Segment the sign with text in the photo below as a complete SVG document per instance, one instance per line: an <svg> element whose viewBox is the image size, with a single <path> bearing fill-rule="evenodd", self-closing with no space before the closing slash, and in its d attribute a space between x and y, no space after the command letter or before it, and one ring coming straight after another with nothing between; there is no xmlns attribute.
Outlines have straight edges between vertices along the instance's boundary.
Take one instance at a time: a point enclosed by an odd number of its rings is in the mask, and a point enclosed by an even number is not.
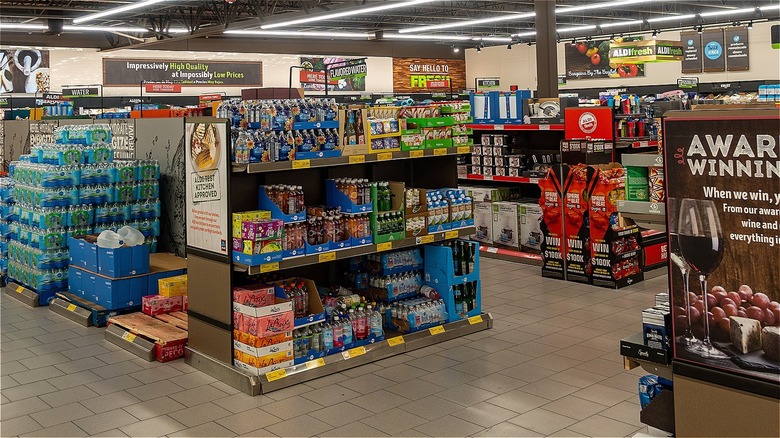
<svg viewBox="0 0 780 438"><path fill-rule="evenodd" d="M565 128L565 138L568 140L587 139L610 140L614 138L612 109L605 107L594 107L590 108L564 108Z"/></svg>
<svg viewBox="0 0 780 438"><path fill-rule="evenodd" d="M0 93L24 93L29 94L44 93L49 91L51 79L50 54L49 50L40 50L27 48L11 49L0 48Z"/></svg>
<svg viewBox="0 0 780 438"><path fill-rule="evenodd" d="M353 76L346 76L340 79L334 76L335 68L350 60L346 58L336 57L329 58L317 57L301 57L300 64L304 69L299 72L299 80L303 89L309 91L325 91L325 70L328 65L332 69L328 75L328 89L332 91L365 91L366 79L368 71L364 59L363 61L362 74Z"/></svg>
<svg viewBox="0 0 780 438"><path fill-rule="evenodd" d="M703 59L703 72L721 72L725 71L726 62L725 55L723 30L719 28L715 29L705 29L701 35Z"/></svg>
<svg viewBox="0 0 780 438"><path fill-rule="evenodd" d="M500 90L500 78L482 78L476 80L476 89L479 93L479 91L491 91Z"/></svg>
<svg viewBox="0 0 780 438"><path fill-rule="evenodd" d="M80 87L66 86L62 88L62 96L69 98L94 97L98 97L100 94L100 87L93 87L89 86L85 87Z"/></svg>
<svg viewBox="0 0 780 438"><path fill-rule="evenodd" d="M659 62L680 61L683 57L683 49L679 42L653 39L653 40L614 43L610 43L609 56L610 62L618 64L637 64Z"/></svg>
<svg viewBox="0 0 780 438"><path fill-rule="evenodd" d="M232 61L228 62L214 61L187 61L163 59L125 59L103 58L103 85L108 86L138 86L142 81L151 82L174 82L187 86L227 86L262 87L262 62L246 62Z"/></svg>
<svg viewBox="0 0 780 438"><path fill-rule="evenodd" d="M678 112L666 113L664 122L665 179L670 247L674 264L669 265L669 278L673 312L673 342L675 359L780 384L780 345L777 327L780 323L780 278L778 264L780 257L780 155L780 114L771 110L743 110L739 111L711 111L693 116ZM682 269L690 270L690 282L686 284Z"/></svg>
<svg viewBox="0 0 780 438"><path fill-rule="evenodd" d="M699 78L677 78L677 87L683 90L694 91L698 91Z"/></svg>
<svg viewBox="0 0 780 438"><path fill-rule="evenodd" d="M227 256L229 248L228 239L230 233L228 226L228 185L227 181L231 157L230 144L227 138L227 123L220 119L201 119L194 118L186 120L185 126L186 204L186 234L188 246Z"/></svg>
<svg viewBox="0 0 780 438"><path fill-rule="evenodd" d="M728 27L724 29L725 34L726 62L728 71L744 71L749 70L749 46L748 41L749 39L747 27L742 26L740 27Z"/></svg>
<svg viewBox="0 0 780 438"><path fill-rule="evenodd" d="M701 35L695 31L686 31L680 33L680 37L683 47L684 54L683 55L681 70L682 73L698 73L702 72L702 52Z"/></svg>
<svg viewBox="0 0 780 438"><path fill-rule="evenodd" d="M770 35L771 47L774 49L780 49L780 25L773 25L770 29Z"/></svg>
<svg viewBox="0 0 780 438"><path fill-rule="evenodd" d="M393 58L393 89L395 93L423 92L431 88L451 88L455 90L461 90L466 88L465 60L451 59L400 58ZM429 82L437 87L429 87ZM443 81L447 84L441 87Z"/></svg>
<svg viewBox="0 0 780 438"><path fill-rule="evenodd" d="M177 83L144 83L146 93L181 93L182 89L182 85Z"/></svg>
<svg viewBox="0 0 780 438"><path fill-rule="evenodd" d="M570 80L606 78L614 78L641 77L645 76L644 64L630 64L614 63L610 58L610 39L603 40L584 41L573 44L565 44L565 54L566 78ZM613 42L622 43L641 41L643 37L624 37L615 38Z"/></svg>

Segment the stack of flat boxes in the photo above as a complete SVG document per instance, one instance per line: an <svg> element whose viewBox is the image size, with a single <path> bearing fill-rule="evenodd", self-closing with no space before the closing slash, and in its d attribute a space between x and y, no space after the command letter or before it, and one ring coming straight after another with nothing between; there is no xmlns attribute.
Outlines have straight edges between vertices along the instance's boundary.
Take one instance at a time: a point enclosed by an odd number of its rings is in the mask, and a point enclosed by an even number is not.
<svg viewBox="0 0 780 438"><path fill-rule="evenodd" d="M523 166L523 162L520 155L513 154L512 146L510 145L508 136L501 134L495 135L483 134L480 139L480 144L474 146L472 154L472 169L471 173L486 176L484 177L501 176L510 176L517 177L522 176Z"/></svg>

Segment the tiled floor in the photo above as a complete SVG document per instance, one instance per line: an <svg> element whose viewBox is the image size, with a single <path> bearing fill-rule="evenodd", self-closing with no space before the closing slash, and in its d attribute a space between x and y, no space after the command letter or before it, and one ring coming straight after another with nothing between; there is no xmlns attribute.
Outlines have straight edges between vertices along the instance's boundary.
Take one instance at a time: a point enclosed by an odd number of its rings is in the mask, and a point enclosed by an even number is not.
<svg viewBox="0 0 780 438"><path fill-rule="evenodd" d="M640 330L641 311L654 303L654 293L666 289L664 276L617 291L541 278L539 268L487 259L483 261L483 307L495 317L495 328L258 397L249 397L179 361L166 364L146 362L103 340L103 329L81 327L44 308L32 309L2 294L0 436L238 436L595 436L630 436L641 430L636 380L644 371L624 372L618 349L619 339Z"/></svg>

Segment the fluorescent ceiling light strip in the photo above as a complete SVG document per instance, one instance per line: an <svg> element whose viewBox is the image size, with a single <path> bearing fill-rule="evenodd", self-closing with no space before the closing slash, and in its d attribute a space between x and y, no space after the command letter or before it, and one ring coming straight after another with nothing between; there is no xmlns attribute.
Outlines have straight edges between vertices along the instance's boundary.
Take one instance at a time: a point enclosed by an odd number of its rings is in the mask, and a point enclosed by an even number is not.
<svg viewBox="0 0 780 438"><path fill-rule="evenodd" d="M496 23L496 22L517 20L534 17L535 13L532 12L528 13L502 15L479 19L446 23L435 25L421 26L410 28L400 29L398 33L421 32L435 30L447 29L465 27L483 24Z"/></svg>
<svg viewBox="0 0 780 438"><path fill-rule="evenodd" d="M426 3L430 3L438 0L413 0L402 2L387 2L382 5L364 8L349 8L349 10L338 12L297 19L264 25L260 28L265 30L321 21L332 20L338 18L367 14L375 12L401 8L414 6Z"/></svg>
<svg viewBox="0 0 780 438"><path fill-rule="evenodd" d="M695 18L697 14L686 14L682 15L677 15L651 18L647 20L650 23L657 23L671 21L680 21Z"/></svg>
<svg viewBox="0 0 780 438"><path fill-rule="evenodd" d="M298 31L285 31L279 30L275 31L261 30L225 30L224 34L247 36L271 36L302 37L325 38L341 38L364 39L369 38L369 34L365 33L335 32Z"/></svg>
<svg viewBox="0 0 780 438"><path fill-rule="evenodd" d="M467 41L471 39L471 36L449 35L438 35L424 34L406 35L390 33L391 34L385 33L383 36L384 39L413 40L432 40L455 41Z"/></svg>
<svg viewBox="0 0 780 438"><path fill-rule="evenodd" d="M556 31L561 34L564 33L576 32L579 31L596 29L596 25L587 25L585 26L581 26L564 28L560 28Z"/></svg>
<svg viewBox="0 0 780 438"><path fill-rule="evenodd" d="M644 23L644 21L642 20L633 20L629 21L621 21L611 22L598 25L603 29L606 29L616 27L636 25L640 25Z"/></svg>
<svg viewBox="0 0 780 438"><path fill-rule="evenodd" d="M702 18L718 16L723 15L730 15L743 14L748 13L755 12L755 7L750 8L734 9L729 9L717 10L709 12L704 12L699 14Z"/></svg>
<svg viewBox="0 0 780 438"><path fill-rule="evenodd" d="M774 5L762 6L758 8L762 11L775 10L780 10L780 4L778 5Z"/></svg>
<svg viewBox="0 0 780 438"><path fill-rule="evenodd" d="M17 23L0 23L0 29L7 30L43 30L47 28L46 26L42 25L33 24Z"/></svg>
<svg viewBox="0 0 780 438"><path fill-rule="evenodd" d="M498 42L512 42L512 38L510 37L474 37L470 40L477 41Z"/></svg>
<svg viewBox="0 0 780 438"><path fill-rule="evenodd" d="M510 35L513 37L521 37L534 36L536 35L536 31L526 31L528 32L523 32L517 33Z"/></svg>
<svg viewBox="0 0 780 438"><path fill-rule="evenodd" d="M149 6L166 1L167 0L145 0L118 7L109 9L96 13L73 19L73 24L79 24L101 18Z"/></svg>
<svg viewBox="0 0 780 438"><path fill-rule="evenodd" d="M580 6L564 7L559 7L555 9L556 14L564 14L572 12L594 10L592 9L614 8L620 8L641 3L648 3L653 0L622 0L620 1L615 1L595 3Z"/></svg>
<svg viewBox="0 0 780 438"><path fill-rule="evenodd" d="M64 25L63 28L64 31L90 31L113 32L121 32L144 33L148 33L151 31L145 28L135 27L125 27L119 26L115 27L107 26L80 26Z"/></svg>

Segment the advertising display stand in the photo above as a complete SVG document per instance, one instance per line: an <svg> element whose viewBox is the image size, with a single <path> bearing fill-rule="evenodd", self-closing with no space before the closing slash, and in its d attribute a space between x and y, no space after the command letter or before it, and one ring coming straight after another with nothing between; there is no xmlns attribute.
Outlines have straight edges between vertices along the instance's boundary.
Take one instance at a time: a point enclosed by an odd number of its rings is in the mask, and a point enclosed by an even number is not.
<svg viewBox="0 0 780 438"><path fill-rule="evenodd" d="M670 265L670 296L674 310L673 330L676 433L682 436L778 436L780 421L780 294L778 224L780 213L780 173L778 166L780 116L773 110L667 112L664 121L665 162L669 239L672 252L677 252L691 268L690 284L685 285L679 272ZM735 415L749 412L758 421L748 424L734 422L722 415L728 409Z"/></svg>

